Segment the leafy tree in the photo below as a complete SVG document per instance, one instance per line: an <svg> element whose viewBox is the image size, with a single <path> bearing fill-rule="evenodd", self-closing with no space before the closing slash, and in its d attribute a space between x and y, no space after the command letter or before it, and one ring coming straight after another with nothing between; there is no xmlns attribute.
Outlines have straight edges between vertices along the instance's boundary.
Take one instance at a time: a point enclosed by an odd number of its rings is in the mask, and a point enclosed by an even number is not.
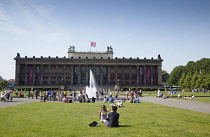
<svg viewBox="0 0 210 137"><path fill-rule="evenodd" d="M195 62L193 61L189 61L185 67L184 66L184 71L182 72L186 73L190 73L192 74L196 71L193 69L195 69L194 65L195 67Z"/></svg>
<svg viewBox="0 0 210 137"><path fill-rule="evenodd" d="M194 73L194 75L192 76L190 88L192 89L195 88L196 82L198 78L199 74L198 73Z"/></svg>
<svg viewBox="0 0 210 137"><path fill-rule="evenodd" d="M170 86L174 85L178 85L179 80L181 77L183 72L184 66L176 66L172 71L169 76L168 83L168 85L172 85Z"/></svg>
<svg viewBox="0 0 210 137"><path fill-rule="evenodd" d="M182 88L186 88L184 86L184 82L186 77L186 73L182 74L182 75L178 83L178 85Z"/></svg>
<svg viewBox="0 0 210 137"><path fill-rule="evenodd" d="M7 85L8 81L6 80L4 80L0 82L0 89L4 89Z"/></svg>
<svg viewBox="0 0 210 137"><path fill-rule="evenodd" d="M166 72L168 71L162 70L162 82L167 82L168 78L169 78L169 74Z"/></svg>
<svg viewBox="0 0 210 137"><path fill-rule="evenodd" d="M176 66L172 71L169 76L168 83L170 85L177 85L177 84L183 88L191 88L189 89L198 88L210 88L210 58L203 58L195 62L193 61L189 61L186 66Z"/></svg>
<svg viewBox="0 0 210 137"><path fill-rule="evenodd" d="M210 89L210 74L206 74L208 75L205 75L204 84L204 88L209 89Z"/></svg>
<svg viewBox="0 0 210 137"><path fill-rule="evenodd" d="M184 80L183 87L186 88L190 88L191 83L192 75L191 73L188 73L185 78Z"/></svg>
<svg viewBox="0 0 210 137"><path fill-rule="evenodd" d="M204 88L204 83L205 75L204 74L200 74L198 77L197 81L196 82L195 88Z"/></svg>

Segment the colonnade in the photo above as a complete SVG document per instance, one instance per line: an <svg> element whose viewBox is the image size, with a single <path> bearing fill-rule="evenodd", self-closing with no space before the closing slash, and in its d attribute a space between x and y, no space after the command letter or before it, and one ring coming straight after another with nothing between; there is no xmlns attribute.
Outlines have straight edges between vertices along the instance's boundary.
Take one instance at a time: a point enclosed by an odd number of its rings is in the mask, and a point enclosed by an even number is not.
<svg viewBox="0 0 210 137"><path fill-rule="evenodd" d="M62 84L71 85L88 85L89 81L89 70L92 69L95 76L96 82L99 85L111 85L115 84L118 79L122 85L155 85L162 84L162 70L161 65L104 65L86 64L82 65L72 64L35 64L29 65L31 64L25 64L21 65L16 63L16 84L21 85L58 85Z"/></svg>

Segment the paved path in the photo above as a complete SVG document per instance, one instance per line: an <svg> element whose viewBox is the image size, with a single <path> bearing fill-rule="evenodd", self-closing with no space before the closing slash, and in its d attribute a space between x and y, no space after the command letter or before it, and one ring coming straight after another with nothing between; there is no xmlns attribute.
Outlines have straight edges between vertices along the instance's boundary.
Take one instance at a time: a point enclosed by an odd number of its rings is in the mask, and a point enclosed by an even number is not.
<svg viewBox="0 0 210 137"><path fill-rule="evenodd" d="M170 106L186 109L193 110L193 111L197 111L206 113L210 113L210 103L199 102L195 101L184 100L176 99L171 99L169 98L165 99L153 97L140 97L140 100L143 101L154 103L161 104L165 105Z"/></svg>
<svg viewBox="0 0 210 137"><path fill-rule="evenodd" d="M210 103L199 102L195 101L182 100L176 99L169 99L171 98L165 99L153 97L140 97L140 101L144 101L153 103L162 104L164 105L176 107L196 111L207 113L209 113L210 115ZM0 102L0 108L8 107L11 106L21 104L33 102L39 102L40 100L41 99L36 99L20 98L13 98L13 102L8 102L10 101L4 102ZM124 98L126 97L121 97Z"/></svg>
<svg viewBox="0 0 210 137"><path fill-rule="evenodd" d="M13 98L13 101L11 102L12 101L0 102L0 108L2 108L16 105L21 104L33 102L38 102L41 100L39 99L35 99L21 98Z"/></svg>

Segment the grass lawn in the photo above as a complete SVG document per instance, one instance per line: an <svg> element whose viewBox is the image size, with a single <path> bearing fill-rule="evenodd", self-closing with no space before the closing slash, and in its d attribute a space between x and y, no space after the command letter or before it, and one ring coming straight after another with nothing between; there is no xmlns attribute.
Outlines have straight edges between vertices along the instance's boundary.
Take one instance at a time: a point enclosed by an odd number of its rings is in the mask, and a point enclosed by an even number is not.
<svg viewBox="0 0 210 137"><path fill-rule="evenodd" d="M46 102L47 103L39 102L32 102L34 103L23 104L15 106L3 108L0 108L0 119L1 123L0 125L1 137L8 137L12 136L19 137L29 136L46 137L58 136L83 137L112 137L116 136L123 137L152 136L150 137L175 136L197 136L195 137L202 136L210 136L210 114L177 108L161 105L145 102L140 103L136 104L125 102L124 105L125 107L118 108L118 112L120 115L120 119L119 119L121 127L115 128L109 128L104 126L103 123L99 123L100 127L91 127L87 126L93 121L98 121L98 114L100 107L103 103L74 103ZM109 104L106 104L107 107Z"/></svg>
<svg viewBox="0 0 210 137"><path fill-rule="evenodd" d="M202 93L188 92L183 92L177 91L175 92L177 93L172 95L177 97L173 97L172 99L178 99L177 96L179 94L182 96L192 96L190 95L198 96L210 96L210 93ZM185 100L196 101L210 103L210 97L196 97L196 99L184 99L180 98L181 100ZM153 96L153 97L157 96L157 92L153 91L144 91L143 94L143 96ZM168 91L165 92L161 91L161 93L166 93L166 95L168 95Z"/></svg>

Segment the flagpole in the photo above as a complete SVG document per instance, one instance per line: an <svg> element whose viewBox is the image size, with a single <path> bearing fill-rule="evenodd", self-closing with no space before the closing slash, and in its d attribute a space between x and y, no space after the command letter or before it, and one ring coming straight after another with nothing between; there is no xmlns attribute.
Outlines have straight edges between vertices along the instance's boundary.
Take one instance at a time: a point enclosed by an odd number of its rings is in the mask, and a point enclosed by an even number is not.
<svg viewBox="0 0 210 137"><path fill-rule="evenodd" d="M90 46L90 53L91 51L91 44Z"/></svg>

